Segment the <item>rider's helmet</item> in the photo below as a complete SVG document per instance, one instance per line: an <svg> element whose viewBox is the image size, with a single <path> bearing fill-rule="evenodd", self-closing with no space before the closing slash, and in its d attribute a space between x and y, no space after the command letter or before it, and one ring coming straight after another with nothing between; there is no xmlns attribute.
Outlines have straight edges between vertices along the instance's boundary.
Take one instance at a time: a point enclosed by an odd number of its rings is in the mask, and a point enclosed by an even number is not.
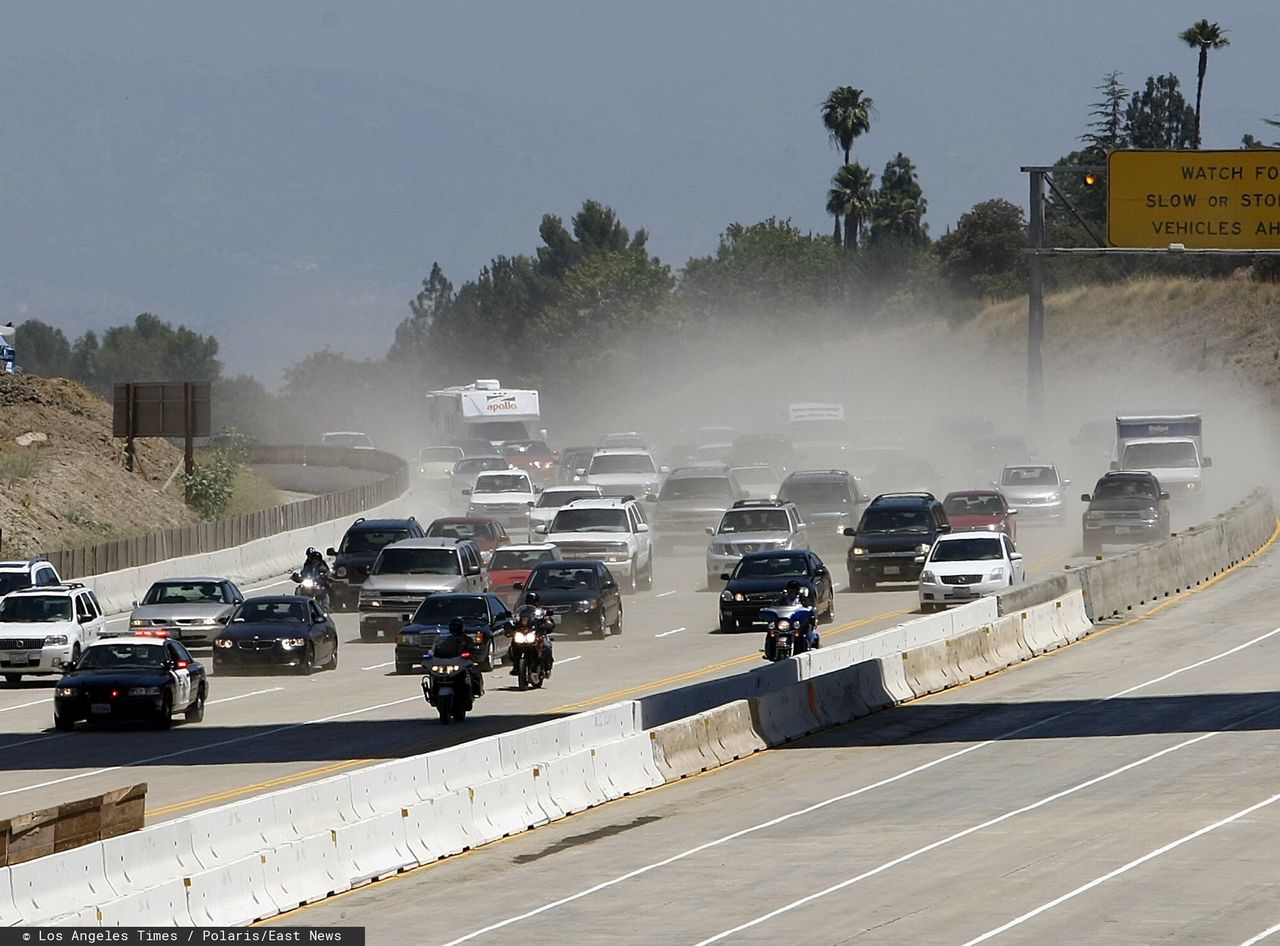
<svg viewBox="0 0 1280 946"><path fill-rule="evenodd" d="M455 635L462 635L465 631L465 624L462 618L458 617L454 617L449 623L448 628L450 634Z"/></svg>
<svg viewBox="0 0 1280 946"><path fill-rule="evenodd" d="M314 547L309 547L306 552L306 557L308 561L322 558L320 551Z"/></svg>
<svg viewBox="0 0 1280 946"><path fill-rule="evenodd" d="M802 586L800 582L795 580L790 580L785 587L785 594L788 599L797 599L801 597L802 591Z"/></svg>
<svg viewBox="0 0 1280 946"><path fill-rule="evenodd" d="M546 611L535 604L525 604L518 609L514 617L515 626L522 629L537 628L546 618Z"/></svg>
<svg viewBox="0 0 1280 946"><path fill-rule="evenodd" d="M526 593L525 602L528 605L537 607L540 606L540 597L537 592L531 591Z"/></svg>

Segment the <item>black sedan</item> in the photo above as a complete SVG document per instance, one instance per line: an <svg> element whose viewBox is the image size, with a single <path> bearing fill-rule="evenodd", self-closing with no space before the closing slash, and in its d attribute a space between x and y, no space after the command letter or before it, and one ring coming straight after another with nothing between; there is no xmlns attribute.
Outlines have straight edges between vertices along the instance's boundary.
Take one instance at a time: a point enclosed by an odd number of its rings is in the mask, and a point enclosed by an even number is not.
<svg viewBox="0 0 1280 946"><path fill-rule="evenodd" d="M338 633L333 619L312 599L295 595L250 597L238 607L225 630L215 638L213 646L213 670L220 675L243 670L286 668L308 675L318 667L336 671L338 664Z"/></svg>
<svg viewBox="0 0 1280 946"><path fill-rule="evenodd" d="M483 672L492 671L498 654L495 641L510 615L505 605L497 595L490 593L442 593L428 596L418 608L411 620L396 636L395 669L397 673L408 673L423 664L423 655L432 650L438 636L447 632L449 624L457 617L463 620L467 633L473 637L480 649L477 659Z"/></svg>
<svg viewBox="0 0 1280 946"><path fill-rule="evenodd" d="M834 619L834 598L832 581L828 570L819 557L810 551L794 550L775 550L748 554L739 561L732 573L724 576L728 583L721 594L719 606L720 630L726 633L749 628L760 622L760 611L780 601L788 584L795 580L814 595L814 604L820 623L828 623Z"/></svg>
<svg viewBox="0 0 1280 946"><path fill-rule="evenodd" d="M54 696L54 727L60 731L70 731L77 722L147 721L162 729L169 729L174 712L182 712L187 722L197 723L203 720L208 684L204 667L178 641L147 637L120 637L98 641L88 646L74 664L64 664L67 674L57 683Z"/></svg>
<svg viewBox="0 0 1280 946"><path fill-rule="evenodd" d="M537 592L540 606L552 615L558 629L568 633L590 633L601 639L608 633L622 634L622 600L616 581L603 563L593 560L563 560L539 563L532 571L527 581L514 586L520 593L516 603L517 609L525 603L528 593Z"/></svg>

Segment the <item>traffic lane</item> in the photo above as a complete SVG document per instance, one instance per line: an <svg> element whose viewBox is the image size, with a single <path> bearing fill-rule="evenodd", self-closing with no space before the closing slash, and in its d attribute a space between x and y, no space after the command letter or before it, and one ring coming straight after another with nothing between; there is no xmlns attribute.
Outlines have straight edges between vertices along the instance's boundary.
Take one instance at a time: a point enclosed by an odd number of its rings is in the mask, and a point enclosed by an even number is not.
<svg viewBox="0 0 1280 946"><path fill-rule="evenodd" d="M1142 763L1170 791L1175 808L1189 798L1218 798L1223 785L1251 801L1269 787L1274 770L1274 660L1280 635L1274 628L1276 556L1271 554L1160 614L962 688L896 709L696 778L602 808L486 849L292 915L285 923L366 923L374 936L400 943L410 918L399 910L442 884L466 882L471 904L510 903L501 891L537 889L543 896L525 902L530 910L561 897L575 900L476 939L483 943L514 934L529 942L628 938L652 919L652 903L664 903L662 939L681 942L685 922L703 932L708 912L725 921L709 936L766 912L749 910L773 877L798 897L856 874L839 870L850 858L832 841L835 833L858 855L885 845L879 865L916 849L903 842L904 832L933 828L909 840L931 843L947 837L954 807L991 818L1198 737L1192 727L1223 725L1263 712L1244 732L1215 737L1228 751L1191 771L1162 775L1165 755ZM630 881L582 896L582 892L637 870L646 878L674 867L662 861L813 803L825 787L848 800L787 822L755 860L746 857L729 842L705 850L699 870L644 895ZM966 857L952 874L927 874L925 884L936 899L904 901L886 893L882 922L897 924L938 900L954 900L962 916L970 916L990 877ZM1032 834L1059 840L1043 858L1046 865L1069 852L1079 830L1071 802L1036 809ZM432 935L442 942L508 919L517 910L488 909ZM1141 802L1115 828L1133 833L1160 822ZM1026 727L1045 717L1033 704L1050 699L1051 738L1032 738ZM744 872L752 881L740 896L720 887ZM842 941L849 924L841 917L828 941ZM1268 925L1253 916L1245 921L1249 935ZM1094 803L1104 809L1116 802L1103 791ZM819 927L807 922L801 931L806 942ZM958 942L954 927L943 931L942 941ZM1084 701L1064 718L1064 701ZM588 911L581 924L568 918L574 910ZM1012 882L1027 875L1024 867L1003 878ZM1002 839L1008 830L1003 822L989 836ZM1196 742L1176 751L1204 751ZM790 941L771 926L775 941ZM1214 698L1193 699L1203 689Z"/></svg>
<svg viewBox="0 0 1280 946"><path fill-rule="evenodd" d="M77 743L57 743L58 735L46 733L52 706L31 700L9 707L14 713L0 717L0 746L23 749L11 757L10 772L0 776L0 810L25 811L33 801L53 803L67 799L67 789L93 791L115 787L135 770L151 780L153 807L166 808L211 797L221 801L238 789L249 795L265 785L326 773L335 762L393 757L440 745L416 738L415 721L428 714L415 677L392 675L392 644L359 644L355 615L336 616L346 638L340 672L319 674L304 682L286 677L210 677L213 703L204 723L178 727L184 736L129 729L76 733ZM633 629L637 620L652 633L598 641L561 637L556 647L561 670L545 690L499 697L510 684L490 674L490 692L478 705L479 715L501 720L503 728L655 690L760 666L756 634L721 636L714 629L698 630L705 600L714 608L714 594L668 594L628 596L626 626ZM851 596L852 607L840 603L838 622L824 629L828 640L869 633L901 620L914 601L909 589ZM314 721L336 715L359 716L361 721L338 725L341 732L360 735L356 744ZM177 771L166 771L173 738L186 739ZM245 781L240 765L274 765ZM462 729L450 739L472 738Z"/></svg>

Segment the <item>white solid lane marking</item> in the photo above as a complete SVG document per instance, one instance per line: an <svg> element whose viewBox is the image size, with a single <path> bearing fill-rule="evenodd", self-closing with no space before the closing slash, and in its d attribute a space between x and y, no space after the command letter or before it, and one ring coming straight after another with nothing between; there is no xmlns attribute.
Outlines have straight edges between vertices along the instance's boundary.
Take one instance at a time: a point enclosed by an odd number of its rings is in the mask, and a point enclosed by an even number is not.
<svg viewBox="0 0 1280 946"><path fill-rule="evenodd" d="M359 668L363 671L368 671L388 667L393 665L395 662L394 660Z"/></svg>
<svg viewBox="0 0 1280 946"><path fill-rule="evenodd" d="M680 633L688 629L682 626L673 630L656 634L655 638L661 638Z"/></svg>
<svg viewBox="0 0 1280 946"><path fill-rule="evenodd" d="M212 705L226 703L252 697L281 691L285 689L284 687L274 687L233 696L221 698L214 700L207 700L205 705Z"/></svg>
<svg viewBox="0 0 1280 946"><path fill-rule="evenodd" d="M1237 821L1280 800L1280 792L1257 803L1195 831L1150 852L1020 916L999 927L969 941L963 946L975 946L992 938L1069 900L1187 843ZM1262 936L1266 936L1280 927L1274 927ZM1257 938L1247 942L1257 942Z"/></svg>
<svg viewBox="0 0 1280 946"><path fill-rule="evenodd" d="M746 828L682 852L664 860L637 869L514 917L503 920L454 940L444 946L454 946L583 898L736 839L820 810L871 791L897 782L1001 741L1009 739L1120 696L1134 692L1176 675L1190 668L1202 666L1280 634L1279 627L1249 641L1208 658L1111 695L1000 734L992 739L978 743L886 778L778 817L767 822Z"/></svg>
<svg viewBox="0 0 1280 946"><path fill-rule="evenodd" d="M1280 924L1276 924L1259 934L1242 943L1241 946L1254 946L1276 933L1280 931Z"/></svg>
<svg viewBox="0 0 1280 946"><path fill-rule="evenodd" d="M674 590L663 592L655 595L656 598L661 598L676 594L677 592Z"/></svg>
<svg viewBox="0 0 1280 946"><path fill-rule="evenodd" d="M52 702L52 697L43 699L7 707L0 709L0 713L6 712L38 705L50 703Z"/></svg>
<svg viewBox="0 0 1280 946"><path fill-rule="evenodd" d="M581 659L581 655L565 658L556 661L557 665L575 661Z"/></svg>

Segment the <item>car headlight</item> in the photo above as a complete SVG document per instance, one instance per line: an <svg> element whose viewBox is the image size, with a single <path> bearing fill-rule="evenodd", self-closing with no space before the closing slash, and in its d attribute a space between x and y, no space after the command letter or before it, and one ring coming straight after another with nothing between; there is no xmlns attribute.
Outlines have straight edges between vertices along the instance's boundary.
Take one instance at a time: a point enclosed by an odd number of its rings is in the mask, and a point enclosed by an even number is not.
<svg viewBox="0 0 1280 946"><path fill-rule="evenodd" d="M65 687L55 687L55 697L68 698L75 697L77 694L77 688L70 686Z"/></svg>
<svg viewBox="0 0 1280 946"><path fill-rule="evenodd" d="M787 619L778 619L776 626L779 631L788 631L791 627L791 622Z"/></svg>
<svg viewBox="0 0 1280 946"><path fill-rule="evenodd" d="M147 623L143 620L139 619L134 619L130 621L130 627L142 627Z"/></svg>
<svg viewBox="0 0 1280 946"><path fill-rule="evenodd" d="M854 546L851 551L854 556L865 556L869 553L866 548Z"/></svg>
<svg viewBox="0 0 1280 946"><path fill-rule="evenodd" d="M721 593L721 601L726 602L730 602L734 600L734 594L727 590L726 590Z"/></svg>
<svg viewBox="0 0 1280 946"><path fill-rule="evenodd" d="M336 566L334 570L334 576L338 578L346 578L348 571L345 565L340 566Z"/></svg>
<svg viewBox="0 0 1280 946"><path fill-rule="evenodd" d="M281 646L286 649L296 649L304 646L307 642L305 638L297 637L295 638L284 638L280 640Z"/></svg>
<svg viewBox="0 0 1280 946"><path fill-rule="evenodd" d="M379 608L382 606L382 602L377 599L368 598L360 600L360 604L366 606L373 608Z"/></svg>
<svg viewBox="0 0 1280 946"><path fill-rule="evenodd" d="M225 638L217 638L214 642L214 647L221 649L229 649L235 646L233 640Z"/></svg>
<svg viewBox="0 0 1280 946"><path fill-rule="evenodd" d="M66 634L55 634L53 635L47 635L44 639L43 643L47 646L65 646L68 642L68 638Z"/></svg>
<svg viewBox="0 0 1280 946"><path fill-rule="evenodd" d="M1063 498L1062 493L1056 492L1048 495L1046 499L1047 502L1052 503L1060 502Z"/></svg>
<svg viewBox="0 0 1280 946"><path fill-rule="evenodd" d="M147 686L143 687L132 687L127 690L127 695L131 697L152 696L158 696L161 692L161 687L155 686Z"/></svg>
<svg viewBox="0 0 1280 946"><path fill-rule="evenodd" d="M1005 573L1003 567L998 567L993 569L988 576L989 581L999 580L1003 578Z"/></svg>
<svg viewBox="0 0 1280 946"><path fill-rule="evenodd" d="M1200 488L1200 483L1192 481L1193 482L1187 482L1185 485L1188 490L1196 490Z"/></svg>
<svg viewBox="0 0 1280 946"><path fill-rule="evenodd" d="M1085 513L1084 518L1089 521L1097 522L1102 520L1104 517L1104 513L1100 511L1089 511Z"/></svg>
<svg viewBox="0 0 1280 946"><path fill-rule="evenodd" d="M1146 523L1151 523L1157 521L1159 517L1157 512L1154 510L1145 510L1141 516L1141 520Z"/></svg>
<svg viewBox="0 0 1280 946"><path fill-rule="evenodd" d="M931 570L927 570L922 571L920 580L924 583L936 583L936 576Z"/></svg>
<svg viewBox="0 0 1280 946"><path fill-rule="evenodd" d="M928 543L920 543L916 548L916 552L920 554L927 554L930 550L932 546Z"/></svg>
<svg viewBox="0 0 1280 946"><path fill-rule="evenodd" d="M599 605L598 600L585 599L575 602L575 610L582 612L592 611L598 609Z"/></svg>
<svg viewBox="0 0 1280 946"><path fill-rule="evenodd" d="M736 602L745 602L746 598L745 594L741 592L735 592L732 599Z"/></svg>

